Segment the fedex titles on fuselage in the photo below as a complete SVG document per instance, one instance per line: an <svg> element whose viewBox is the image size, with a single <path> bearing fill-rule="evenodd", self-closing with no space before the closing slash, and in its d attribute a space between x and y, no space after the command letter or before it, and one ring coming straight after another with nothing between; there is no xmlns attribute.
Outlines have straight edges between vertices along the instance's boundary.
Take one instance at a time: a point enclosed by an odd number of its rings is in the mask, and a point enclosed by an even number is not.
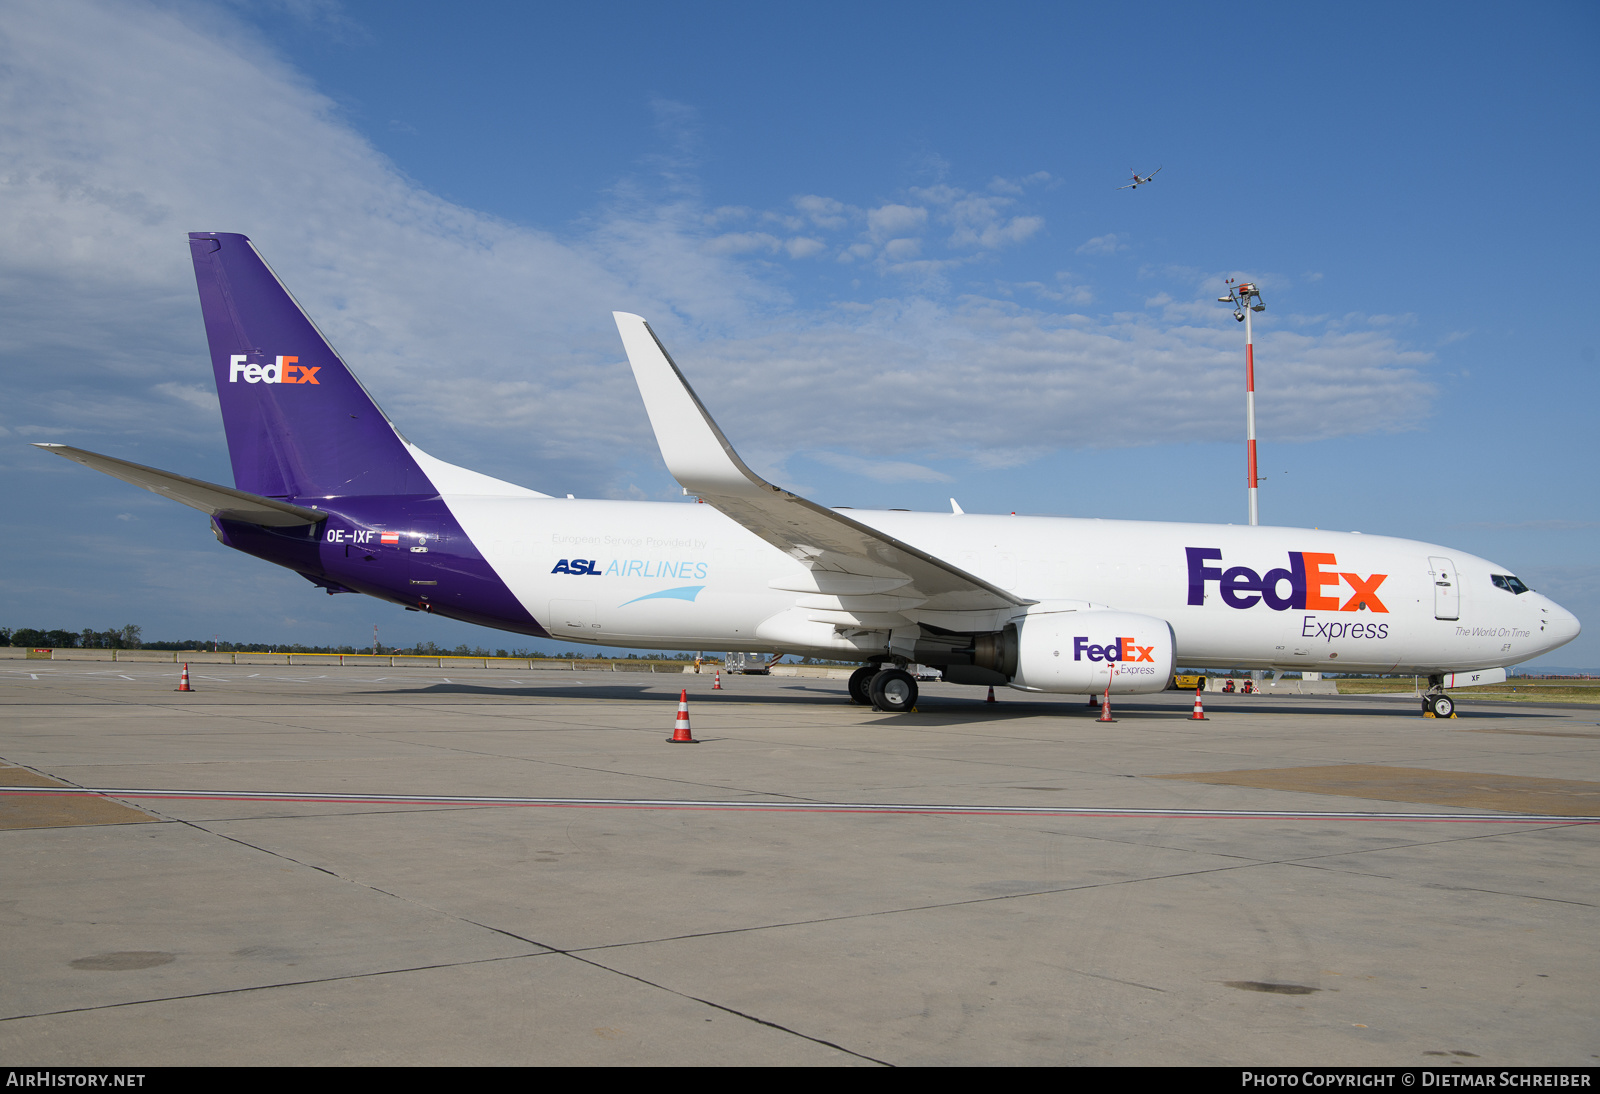
<svg viewBox="0 0 1600 1094"><path fill-rule="evenodd" d="M1222 562L1221 549L1190 547L1186 549L1188 576L1188 605L1204 605L1208 583L1215 582L1222 602L1232 609L1249 609L1261 604L1274 611L1299 610L1304 611L1389 613L1377 592L1388 574L1365 575L1337 570L1336 554L1323 552L1287 552L1288 566L1268 570L1263 574L1245 566L1210 566L1207 562ZM1302 622L1301 637L1331 640L1341 637L1383 639L1389 636L1388 624L1326 621L1308 613ZM1340 585L1349 587L1349 596L1341 598ZM1288 583L1288 595L1283 595L1283 584Z"/></svg>

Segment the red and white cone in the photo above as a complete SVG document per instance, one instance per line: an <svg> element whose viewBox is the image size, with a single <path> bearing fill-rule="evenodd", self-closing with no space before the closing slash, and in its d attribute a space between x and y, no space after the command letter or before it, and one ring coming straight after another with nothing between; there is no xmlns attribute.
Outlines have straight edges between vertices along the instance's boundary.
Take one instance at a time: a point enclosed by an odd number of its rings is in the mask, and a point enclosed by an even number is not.
<svg viewBox="0 0 1600 1094"><path fill-rule="evenodd" d="M1203 711L1201 695L1203 687L1197 687L1194 708L1189 720L1209 720Z"/></svg>
<svg viewBox="0 0 1600 1094"><path fill-rule="evenodd" d="M191 686L189 677L188 664L184 662L181 673L179 685L176 690L182 692L189 692L194 690Z"/></svg>
<svg viewBox="0 0 1600 1094"><path fill-rule="evenodd" d="M993 686L991 685L988 689L988 695L987 693L986 703L995 703L997 702Z"/></svg>
<svg viewBox="0 0 1600 1094"><path fill-rule="evenodd" d="M669 743L699 743L692 737L687 704L687 697L686 688L681 691L679 707L672 737L668 739Z"/></svg>
<svg viewBox="0 0 1600 1094"><path fill-rule="evenodd" d="M712 690L722 690L722 686L720 682L720 669L715 674L713 687Z"/></svg>
<svg viewBox="0 0 1600 1094"><path fill-rule="evenodd" d="M1109 699L1109 685L1102 697L1100 715L1097 719L1097 722L1106 723L1116 722L1117 720L1111 716L1111 709Z"/></svg>

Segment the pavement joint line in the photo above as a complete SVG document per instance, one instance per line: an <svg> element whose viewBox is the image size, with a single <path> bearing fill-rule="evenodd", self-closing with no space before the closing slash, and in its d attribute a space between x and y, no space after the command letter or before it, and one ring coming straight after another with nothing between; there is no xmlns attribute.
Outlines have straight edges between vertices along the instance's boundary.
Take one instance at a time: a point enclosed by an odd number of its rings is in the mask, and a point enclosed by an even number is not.
<svg viewBox="0 0 1600 1094"><path fill-rule="evenodd" d="M1272 860L1234 863L1197 869L1027 890L930 903L899 906L838 915L752 925L571 948L560 952L574 954L646 946L660 943L726 936L770 930L820 925L927 911L935 911L1014 900L1020 900L1232 872L1281 863Z"/></svg>
<svg viewBox="0 0 1600 1094"><path fill-rule="evenodd" d="M712 1008L753 1023L768 1027L882 1066L894 1065L829 1041L714 1001L689 994L625 971L613 968L568 949L549 945L505 929L486 924L336 872L208 827L204 824L179 818L168 818L174 822L245 848L315 871L339 881L409 904L437 915L541 949L543 953L506 955L469 961L443 963L400 970L383 970L303 981L265 985L157 999L110 1004L0 1019L5 1021L23 1017L40 1017L156 1002L232 994L276 987L297 986L432 969L459 967L555 954L597 969Z"/></svg>
<svg viewBox="0 0 1600 1094"><path fill-rule="evenodd" d="M864 803L661 799L371 794L274 791L211 791L186 789L63 787L0 787L0 795L39 796L93 795L141 800L262 801L394 804L423 804L566 808L611 808L772 812L820 812L824 813L1092 817L1163 817L1177 819L1297 820L1346 820L1433 823L1437 822L1563 825L1600 824L1600 816L1498 813L1447 813L1384 811L1234 810L1085 806L1011 806L922 803Z"/></svg>
<svg viewBox="0 0 1600 1094"><path fill-rule="evenodd" d="M0 1015L0 1023L16 1021L188 1000L356 980L375 977L397 975L560 955L560 951L548 950L538 953L505 955L452 962L365 971L307 979L257 984L199 992L153 997L13 1015Z"/></svg>
<svg viewBox="0 0 1600 1094"><path fill-rule="evenodd" d="M572 959L650 987L696 1002L750 1022L774 1029L816 1044L831 1048L857 1058L886 1067L895 1067L893 1063L848 1048L835 1042L804 1033L791 1027L700 997L655 982L638 975L611 967L575 952L557 951Z"/></svg>
<svg viewBox="0 0 1600 1094"><path fill-rule="evenodd" d="M1463 885L1454 885L1435 882L1420 882L1421 887L1448 892L1466 892L1497 896L1512 899L1546 901L1585 908L1595 908L1595 903L1529 893L1489 889ZM1343 869L1318 863L1314 860L1301 860L1285 859L1277 864L1332 873L1348 874L1382 880L1399 880L1401 875L1379 873L1370 871ZM1318 857L1341 857L1336 855ZM1367 852L1352 852L1357 855Z"/></svg>

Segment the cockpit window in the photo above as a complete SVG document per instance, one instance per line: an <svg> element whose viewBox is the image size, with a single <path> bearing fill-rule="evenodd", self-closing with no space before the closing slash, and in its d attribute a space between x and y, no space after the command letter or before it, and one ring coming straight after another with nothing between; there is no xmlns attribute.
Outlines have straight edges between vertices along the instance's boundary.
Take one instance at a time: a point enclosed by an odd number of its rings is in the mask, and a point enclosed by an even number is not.
<svg viewBox="0 0 1600 1094"><path fill-rule="evenodd" d="M1516 576L1492 574L1491 579L1495 586L1518 595L1530 591L1528 587Z"/></svg>

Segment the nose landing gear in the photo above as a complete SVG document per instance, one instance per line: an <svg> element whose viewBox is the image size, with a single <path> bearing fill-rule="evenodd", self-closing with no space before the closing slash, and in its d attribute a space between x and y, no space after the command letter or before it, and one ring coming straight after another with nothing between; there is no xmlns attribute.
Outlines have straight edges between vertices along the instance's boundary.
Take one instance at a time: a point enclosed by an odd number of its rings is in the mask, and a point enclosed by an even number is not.
<svg viewBox="0 0 1600 1094"><path fill-rule="evenodd" d="M1453 698L1443 692L1443 675L1431 675L1429 689L1422 699L1422 716L1426 718L1457 718Z"/></svg>

